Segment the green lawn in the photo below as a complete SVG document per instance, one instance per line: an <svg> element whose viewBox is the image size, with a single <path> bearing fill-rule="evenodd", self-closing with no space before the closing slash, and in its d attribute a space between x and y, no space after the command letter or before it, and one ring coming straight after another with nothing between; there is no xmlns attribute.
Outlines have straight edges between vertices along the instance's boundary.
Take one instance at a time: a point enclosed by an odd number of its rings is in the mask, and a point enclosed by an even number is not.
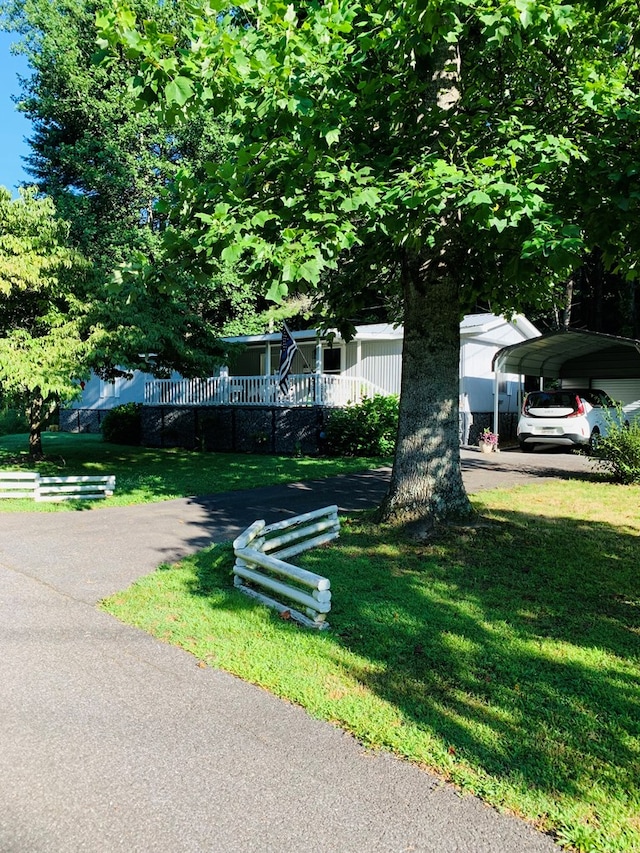
<svg viewBox="0 0 640 853"><path fill-rule="evenodd" d="M108 444L97 435L79 435L52 432L43 434L43 449L47 460L34 466L28 460L28 440L26 435L0 436L0 470L17 469L38 470L43 474L116 474L116 494L111 498L99 502L77 501L37 504L31 500L8 499L0 501L0 512L17 511L61 511L92 507L135 504L326 477L375 467L391 461L380 459L326 459L306 457L295 458L252 454L228 454L198 453L176 449L154 449Z"/></svg>
<svg viewBox="0 0 640 853"><path fill-rule="evenodd" d="M301 629L234 591L231 581L232 554L229 547L216 546L173 566L165 566L104 603L106 611L194 654L199 661L224 669L305 707L313 715L340 725L370 747L388 749L439 774L501 809L523 816L567 846L600 853L629 853L640 849L640 488L571 480L485 493L473 499L485 520L477 529L460 532L430 546L400 542L394 530L375 528L364 518L345 521L340 541L299 558L303 564L331 578L333 598L329 633Z"/></svg>

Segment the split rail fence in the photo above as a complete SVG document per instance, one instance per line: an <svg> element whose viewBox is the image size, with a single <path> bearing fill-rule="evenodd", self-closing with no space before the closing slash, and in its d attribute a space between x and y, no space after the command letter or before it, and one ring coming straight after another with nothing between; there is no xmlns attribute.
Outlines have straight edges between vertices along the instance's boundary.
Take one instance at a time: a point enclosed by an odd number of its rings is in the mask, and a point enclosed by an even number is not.
<svg viewBox="0 0 640 853"><path fill-rule="evenodd" d="M31 498L38 502L53 502L67 500L84 500L105 498L113 495L115 488L115 475L59 476L42 476L36 472L0 471L0 498Z"/></svg>
<svg viewBox="0 0 640 853"><path fill-rule="evenodd" d="M333 505L268 525L262 520L257 520L232 542L236 559L234 570L234 585L241 591L283 614L287 613L293 619L306 626L321 629L327 628L326 617L331 608L330 580L294 565L286 559L339 537L338 507ZM303 609L298 611L291 606L291 602Z"/></svg>

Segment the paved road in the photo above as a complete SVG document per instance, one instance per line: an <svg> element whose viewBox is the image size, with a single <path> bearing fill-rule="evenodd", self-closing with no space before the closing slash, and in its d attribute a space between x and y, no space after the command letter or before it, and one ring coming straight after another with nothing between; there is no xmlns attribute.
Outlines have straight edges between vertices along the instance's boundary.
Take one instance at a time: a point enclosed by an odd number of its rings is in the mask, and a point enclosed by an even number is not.
<svg viewBox="0 0 640 853"><path fill-rule="evenodd" d="M126 626L95 609L95 602L166 561L174 560L212 541L222 541L258 517L270 520L336 501L344 510L368 507L383 494L390 472L383 470L353 477L131 508L98 509L70 514L0 514L0 853L109 853L113 851L227 853L259 850L346 853L358 851L419 851L423 853L548 853L557 849L549 839L518 820L497 814L474 798L462 797L431 775L390 756L366 751L353 738L252 686L219 671L197 667L193 657ZM464 477L470 490L552 476L579 476L589 468L587 461L570 455L482 454L464 451Z"/></svg>

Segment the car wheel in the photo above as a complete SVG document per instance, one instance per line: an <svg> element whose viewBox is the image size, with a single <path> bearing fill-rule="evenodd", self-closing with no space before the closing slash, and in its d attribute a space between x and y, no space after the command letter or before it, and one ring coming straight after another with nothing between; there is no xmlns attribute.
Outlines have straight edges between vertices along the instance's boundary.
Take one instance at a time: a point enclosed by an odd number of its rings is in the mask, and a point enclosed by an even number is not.
<svg viewBox="0 0 640 853"><path fill-rule="evenodd" d="M533 452L535 446L533 443L519 442L520 450L524 453L529 453Z"/></svg>
<svg viewBox="0 0 640 853"><path fill-rule="evenodd" d="M589 439L589 452L592 453L596 451L600 441L601 435L599 430L596 426L592 432Z"/></svg>

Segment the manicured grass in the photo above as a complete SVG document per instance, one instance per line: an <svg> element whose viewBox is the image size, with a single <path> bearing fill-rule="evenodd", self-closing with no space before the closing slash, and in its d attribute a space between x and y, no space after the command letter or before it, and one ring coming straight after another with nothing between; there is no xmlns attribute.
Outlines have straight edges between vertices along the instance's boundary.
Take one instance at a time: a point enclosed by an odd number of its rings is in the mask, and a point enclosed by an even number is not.
<svg viewBox="0 0 640 853"><path fill-rule="evenodd" d="M390 461L379 459L329 459L305 457L297 458L250 454L228 454L198 453L175 449L154 449L108 444L97 435L77 435L66 433L44 433L43 448L46 460L34 466L29 462L27 435L0 436L0 470L17 469L38 470L43 474L116 474L116 494L111 498L100 502L78 501L38 504L31 500L8 499L0 501L0 512L15 511L61 511L82 508L135 504L320 478L377 467Z"/></svg>
<svg viewBox="0 0 640 853"><path fill-rule="evenodd" d="M640 846L640 488L574 480L484 493L473 500L485 519L478 528L455 533L432 545L406 544L393 529L377 529L364 518L346 521L339 542L299 558L300 562L332 579L331 631L319 633L302 629L234 591L231 581L231 548L218 545L174 566L165 566L103 604L110 613L188 651L207 664L224 669L305 707L313 715L344 727L369 746L388 750L431 769L497 807L523 816L567 846L594 853L630 853Z"/></svg>

